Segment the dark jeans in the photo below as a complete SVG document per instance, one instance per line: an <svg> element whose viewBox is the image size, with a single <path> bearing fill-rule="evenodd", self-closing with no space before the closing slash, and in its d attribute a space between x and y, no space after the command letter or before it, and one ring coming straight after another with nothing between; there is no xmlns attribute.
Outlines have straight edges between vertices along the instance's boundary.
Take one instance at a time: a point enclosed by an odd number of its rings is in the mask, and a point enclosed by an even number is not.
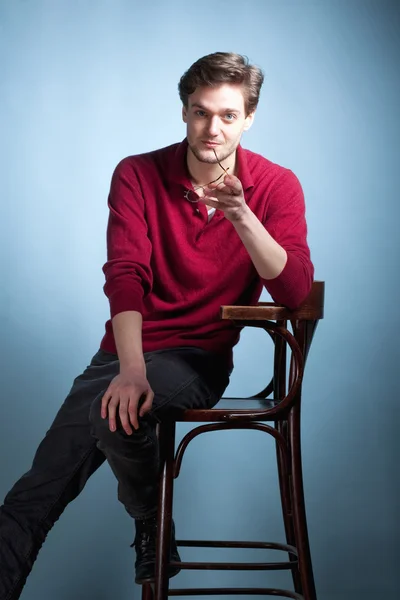
<svg viewBox="0 0 400 600"><path fill-rule="evenodd" d="M82 490L88 479L107 458L110 465L118 480L118 496L132 517L147 517L155 514L157 508L158 446L155 432L157 422L173 417L174 411L187 408L212 408L222 395L229 381L229 371L224 361L217 356L196 348L186 347L145 353L147 377L154 392L153 408L140 422L140 428L129 437L119 426L116 432L110 433L107 419L103 420L100 415L101 399L110 382L119 372L119 361L115 354L98 351L85 371L75 379L72 388L45 437L37 449L31 469L21 477L7 495L0 509L0 600L16 600L20 596L23 586L48 532L66 507Z"/></svg>

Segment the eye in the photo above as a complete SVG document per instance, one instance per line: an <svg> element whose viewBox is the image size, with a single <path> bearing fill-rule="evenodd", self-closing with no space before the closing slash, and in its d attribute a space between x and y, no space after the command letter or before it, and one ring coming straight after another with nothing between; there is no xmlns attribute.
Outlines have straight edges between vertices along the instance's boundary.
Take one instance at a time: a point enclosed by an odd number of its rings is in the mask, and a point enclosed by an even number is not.
<svg viewBox="0 0 400 600"><path fill-rule="evenodd" d="M201 117L205 115L206 113L202 110L198 110L194 113L197 115Z"/></svg>
<svg viewBox="0 0 400 600"><path fill-rule="evenodd" d="M225 119L227 119L229 121L234 121L232 120L236 119L236 115L232 113L229 113L225 115Z"/></svg>

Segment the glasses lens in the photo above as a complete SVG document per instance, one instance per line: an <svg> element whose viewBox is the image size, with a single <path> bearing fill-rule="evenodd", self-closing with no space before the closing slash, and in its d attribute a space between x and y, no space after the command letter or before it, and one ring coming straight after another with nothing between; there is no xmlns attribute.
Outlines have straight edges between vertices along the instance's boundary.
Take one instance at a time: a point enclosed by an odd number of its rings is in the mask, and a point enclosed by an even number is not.
<svg viewBox="0 0 400 600"><path fill-rule="evenodd" d="M199 199L195 192L189 189L185 191L185 198L191 203L198 203Z"/></svg>

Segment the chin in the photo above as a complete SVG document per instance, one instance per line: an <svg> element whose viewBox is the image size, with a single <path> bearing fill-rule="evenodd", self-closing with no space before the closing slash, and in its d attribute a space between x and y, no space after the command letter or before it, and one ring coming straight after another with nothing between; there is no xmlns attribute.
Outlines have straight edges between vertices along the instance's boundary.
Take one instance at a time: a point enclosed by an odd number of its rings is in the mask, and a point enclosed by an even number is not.
<svg viewBox="0 0 400 600"><path fill-rule="evenodd" d="M213 149L209 148L200 148L194 144L190 144L190 147L193 154L199 161L207 163L213 164L217 162ZM219 147L215 149L218 152Z"/></svg>

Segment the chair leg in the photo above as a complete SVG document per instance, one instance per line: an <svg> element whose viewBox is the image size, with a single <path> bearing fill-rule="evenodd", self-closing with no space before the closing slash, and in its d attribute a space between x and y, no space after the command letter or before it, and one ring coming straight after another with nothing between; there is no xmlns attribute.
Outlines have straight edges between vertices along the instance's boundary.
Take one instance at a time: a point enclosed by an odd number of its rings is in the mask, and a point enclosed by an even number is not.
<svg viewBox="0 0 400 600"><path fill-rule="evenodd" d="M287 544L296 546L295 536L293 522L293 514L291 493L290 486L290 470L291 466L290 461L290 456L286 455L287 461L285 458L280 447L276 444L277 461L280 495L282 510L286 539ZM296 565L291 571L293 580L294 588L297 593L302 594L302 587L300 573ZM288 443L287 421L277 421L275 424L276 429L280 432ZM297 561L297 557L293 554L289 554L289 561Z"/></svg>
<svg viewBox="0 0 400 600"><path fill-rule="evenodd" d="M162 423L160 426L160 445L161 477L159 497L158 522L158 529L156 559L155 596L155 600L167 600L169 587L168 568L170 554L172 519L173 487L173 473L175 446L175 433L176 425L174 421Z"/></svg>
<svg viewBox="0 0 400 600"><path fill-rule="evenodd" d="M308 533L304 494L302 468L300 428L300 408L298 405L293 407L289 415L289 435L291 451L292 473L292 487L293 499L292 503L294 530L299 557L299 568L303 592L304 600L317 600L312 564Z"/></svg>
<svg viewBox="0 0 400 600"><path fill-rule="evenodd" d="M154 599L152 585L150 584L144 584L142 587L142 595L141 600L152 600Z"/></svg>

